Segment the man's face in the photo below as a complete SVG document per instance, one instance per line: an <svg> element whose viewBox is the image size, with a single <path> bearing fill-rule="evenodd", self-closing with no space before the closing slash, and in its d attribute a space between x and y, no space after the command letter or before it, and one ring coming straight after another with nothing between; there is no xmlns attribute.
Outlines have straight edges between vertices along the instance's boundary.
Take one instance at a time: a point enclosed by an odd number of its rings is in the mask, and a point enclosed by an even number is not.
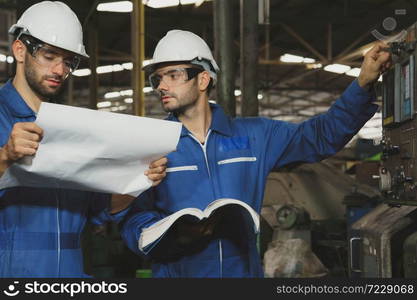
<svg viewBox="0 0 417 300"><path fill-rule="evenodd" d="M188 75L185 69L194 67L192 65L182 64L170 65L159 68L152 74L156 74L160 80L159 85L154 87L159 93L163 109L167 112L176 113L174 114L180 115L189 108L195 105L199 97L199 93L197 77L193 78L189 81Z"/></svg>
<svg viewBox="0 0 417 300"><path fill-rule="evenodd" d="M24 69L24 73L29 86L39 96L46 99L51 98L59 94L63 87L63 84L70 72L70 71L66 63L68 60L72 59L73 55L63 50L49 45L46 45L39 49L32 56L27 50L26 55Z"/></svg>

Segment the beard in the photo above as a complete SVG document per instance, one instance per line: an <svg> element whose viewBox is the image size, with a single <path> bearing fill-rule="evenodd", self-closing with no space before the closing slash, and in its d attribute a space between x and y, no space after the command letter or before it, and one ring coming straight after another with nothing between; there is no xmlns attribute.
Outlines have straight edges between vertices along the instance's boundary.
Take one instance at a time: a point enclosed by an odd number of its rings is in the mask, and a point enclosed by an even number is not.
<svg viewBox="0 0 417 300"><path fill-rule="evenodd" d="M33 65L33 62L30 62L31 59L26 59L26 64L24 70L26 80L32 91L36 94L41 98L50 100L60 94L63 90L64 84L64 78L60 76L56 75L45 75L39 78L39 76L36 70L36 66ZM48 79L52 79L61 81L61 85L55 88L49 88L42 85L42 82Z"/></svg>
<svg viewBox="0 0 417 300"><path fill-rule="evenodd" d="M169 113L173 113L175 116L179 116L185 113L188 109L192 107L196 104L198 97L197 81L190 88L187 92L180 96L178 96L178 94L166 92L161 91L160 95L161 99L164 96L169 96L175 99L176 99L176 103L174 105L168 106L164 106L162 103L162 106L165 112Z"/></svg>

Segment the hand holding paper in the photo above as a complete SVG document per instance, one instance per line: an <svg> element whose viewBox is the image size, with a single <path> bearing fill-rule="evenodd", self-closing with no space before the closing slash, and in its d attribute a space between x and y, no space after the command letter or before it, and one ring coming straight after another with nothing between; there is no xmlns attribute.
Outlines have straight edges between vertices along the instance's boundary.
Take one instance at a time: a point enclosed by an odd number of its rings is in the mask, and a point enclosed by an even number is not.
<svg viewBox="0 0 417 300"><path fill-rule="evenodd" d="M86 190L136 196L151 186L152 182L148 179L144 173L150 163L176 149L181 129L181 123L160 120L98 111L48 103L42 103L35 123L44 131L39 147L35 156L27 156L12 165L6 171L0 179L0 188L19 186L62 188Z"/></svg>

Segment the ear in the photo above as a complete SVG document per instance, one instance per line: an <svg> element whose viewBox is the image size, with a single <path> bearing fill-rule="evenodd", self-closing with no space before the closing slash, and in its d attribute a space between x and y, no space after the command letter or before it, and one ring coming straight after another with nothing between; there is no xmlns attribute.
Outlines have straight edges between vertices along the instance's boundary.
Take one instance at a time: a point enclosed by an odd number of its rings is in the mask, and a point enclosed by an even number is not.
<svg viewBox="0 0 417 300"><path fill-rule="evenodd" d="M24 62L25 56L27 50L25 45L24 45L22 41L18 40L16 40L12 43L12 47L13 55L17 63L20 63Z"/></svg>
<svg viewBox="0 0 417 300"><path fill-rule="evenodd" d="M206 71L204 71L200 73L198 77L199 88L201 91L205 91L207 88L209 84L211 79L210 74Z"/></svg>

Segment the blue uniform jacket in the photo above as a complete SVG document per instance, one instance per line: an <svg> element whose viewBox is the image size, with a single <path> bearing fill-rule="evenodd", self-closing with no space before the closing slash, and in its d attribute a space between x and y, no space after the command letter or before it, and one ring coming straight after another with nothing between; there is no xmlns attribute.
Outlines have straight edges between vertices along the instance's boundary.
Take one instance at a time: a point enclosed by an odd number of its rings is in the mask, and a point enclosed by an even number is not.
<svg viewBox="0 0 417 300"><path fill-rule="evenodd" d="M0 191L0 277L84 277L82 254L80 247L80 235L88 218L95 224L101 224L107 221L118 221L126 211L113 215L109 215L110 195L74 190L17 187ZM6 144L14 124L18 122L33 122L36 118L35 114L20 96L10 81L0 89L0 146Z"/></svg>
<svg viewBox="0 0 417 300"><path fill-rule="evenodd" d="M326 113L312 118L299 124L294 124L263 118L241 118L231 119L227 117L219 106L210 104L213 115L208 137L204 145L198 142L184 126L177 151L168 155L168 170L166 178L159 186L139 196L124 223L121 234L130 248L139 254L151 257L156 245L140 250L138 244L142 229L150 226L164 217L186 207L195 207L203 209L213 200L221 198L232 198L244 201L260 214L267 176L271 169L285 166L292 163L315 162L335 154L348 142L377 110L377 105L373 104L374 95L362 89L355 80ZM195 251L170 260L158 260L152 265L153 277L263 277L261 262L256 245L256 235L253 229L253 223L246 212L236 206L229 214L228 218L210 241L204 241L204 245ZM172 115L168 118L173 121L179 121ZM172 247L167 244L166 253ZM165 237L161 238L157 243L161 243Z"/></svg>

